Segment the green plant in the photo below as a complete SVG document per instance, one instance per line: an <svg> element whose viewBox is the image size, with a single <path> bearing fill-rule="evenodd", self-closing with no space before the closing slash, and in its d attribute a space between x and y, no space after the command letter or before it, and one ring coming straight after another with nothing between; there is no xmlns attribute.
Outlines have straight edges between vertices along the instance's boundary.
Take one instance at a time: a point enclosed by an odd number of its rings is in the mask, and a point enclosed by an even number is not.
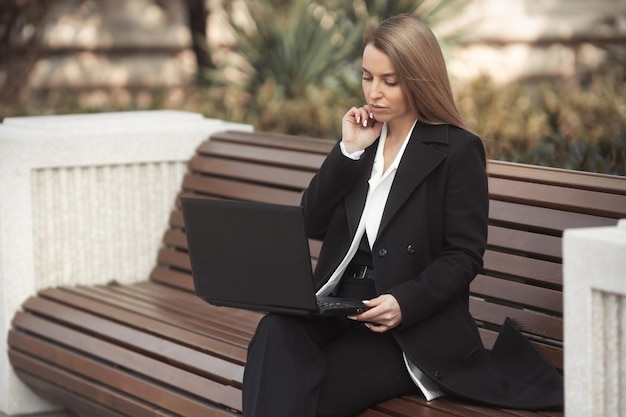
<svg viewBox="0 0 626 417"><path fill-rule="evenodd" d="M575 140L562 134L553 134L540 139L535 146L523 151L511 149L510 161L545 166L557 167L575 170L604 173L619 175L626 175L626 129L616 141L605 139L592 143L581 138Z"/></svg>
<svg viewBox="0 0 626 417"><path fill-rule="evenodd" d="M458 101L461 111L484 140L489 158L599 172L624 173L624 137L626 133L626 84L624 80L624 69L619 66L594 74L585 84L569 80L517 83L497 87L489 78L481 77L458 89Z"/></svg>
<svg viewBox="0 0 626 417"><path fill-rule="evenodd" d="M280 98L289 99L304 96L310 86L332 88L343 87L347 74L345 68L350 65L350 51L358 46L360 39L359 30L354 30L347 38L337 26L333 16L318 12L320 5L304 0L297 0L281 7L273 2L249 2L250 18L241 23L231 16L230 22L236 36L236 43L228 59L223 61L215 74L217 80L231 87L237 87L251 94L255 94L266 82L273 82L277 87L276 92Z"/></svg>
<svg viewBox="0 0 626 417"><path fill-rule="evenodd" d="M248 19L241 19L241 12L230 11L230 22L236 41L231 51L209 78L214 80L213 88L219 88L223 94L223 102L237 102L241 109L235 120L251 123L258 129L310 135L337 136L342 115L350 107L363 102L360 81L361 42L364 31L387 16L400 13L416 13L424 1L403 0L392 2L377 0L323 0L312 2L305 0L284 1L283 0L248 2ZM432 19L447 6L460 0L445 0L436 7L423 13Z"/></svg>

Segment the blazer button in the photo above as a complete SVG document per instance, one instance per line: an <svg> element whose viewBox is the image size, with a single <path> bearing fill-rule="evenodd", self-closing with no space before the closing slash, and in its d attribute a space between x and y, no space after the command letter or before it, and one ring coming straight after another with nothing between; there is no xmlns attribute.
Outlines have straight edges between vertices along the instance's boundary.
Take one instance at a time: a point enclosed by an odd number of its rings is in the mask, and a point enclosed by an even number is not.
<svg viewBox="0 0 626 417"><path fill-rule="evenodd" d="M417 252L416 251L414 245L410 244L409 244L406 249L408 254L413 255Z"/></svg>
<svg viewBox="0 0 626 417"><path fill-rule="evenodd" d="M442 380L443 378L443 373L440 371L435 371L435 378L439 380Z"/></svg>
<svg viewBox="0 0 626 417"><path fill-rule="evenodd" d="M378 251L378 256L381 257L385 257L387 255L388 251L388 250L383 248Z"/></svg>

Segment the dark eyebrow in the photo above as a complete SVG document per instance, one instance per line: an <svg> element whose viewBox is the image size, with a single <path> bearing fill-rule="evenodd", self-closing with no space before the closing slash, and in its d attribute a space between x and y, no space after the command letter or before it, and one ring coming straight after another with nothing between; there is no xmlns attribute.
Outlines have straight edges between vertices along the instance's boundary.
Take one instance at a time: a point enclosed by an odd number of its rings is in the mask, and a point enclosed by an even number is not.
<svg viewBox="0 0 626 417"><path fill-rule="evenodd" d="M383 79L385 77L396 77L396 74L392 72L390 73L388 73L382 74ZM365 67L362 67L362 71L365 72L369 73L371 74L370 70L369 72Z"/></svg>

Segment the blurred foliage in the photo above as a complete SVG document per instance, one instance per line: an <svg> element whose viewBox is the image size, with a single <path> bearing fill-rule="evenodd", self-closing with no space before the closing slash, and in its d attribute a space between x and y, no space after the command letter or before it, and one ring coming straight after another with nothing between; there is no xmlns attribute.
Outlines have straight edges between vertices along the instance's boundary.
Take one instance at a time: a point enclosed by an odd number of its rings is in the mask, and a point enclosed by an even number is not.
<svg viewBox="0 0 626 417"><path fill-rule="evenodd" d="M485 77L479 78L457 90L457 100L461 112L484 140L490 158L511 161L589 171L626 175L626 74L623 67L617 66L592 75L588 82L580 83L568 80L515 83L501 88Z"/></svg>
<svg viewBox="0 0 626 417"><path fill-rule="evenodd" d="M433 19L451 3L462 4L461 0L445 0L432 10L420 11L424 1L402 0L392 2L377 0L322 0L312 2L308 0L265 0L247 2L248 12L243 18L239 1L227 4L230 25L235 35L236 41L226 59L221 60L211 74L202 78L214 80L213 89L220 93L208 92L206 97L219 102L209 104L230 108L234 103L230 119L254 124L258 130L278 131L315 136L336 137L340 128L340 121L347 108L363 102L360 81L360 63L363 33L368 28L376 25L385 17L401 13L417 13L426 20Z"/></svg>
<svg viewBox="0 0 626 417"><path fill-rule="evenodd" d="M466 0L443 0L433 9L425 9L432 2L409 0L292 0L242 0L229 2L230 20L235 41L225 58L215 60L215 68L203 66L202 82L190 87L174 105L168 99L170 92L162 89L137 94L109 91L110 100L98 105L87 105L72 91L54 90L39 104L5 98L19 94L17 83L4 90L5 100L0 100L0 119L8 116L174 108L201 113L209 117L250 124L257 130L335 139L340 136L341 118L349 107L363 103L360 79L361 40L363 31L389 16L404 12L417 14L432 25L460 9ZM606 66L579 79L524 82L501 86L484 77L454 87L460 111L484 140L489 158L573 169L626 175L626 76L622 49L610 45L611 55ZM0 20L0 58L7 56L12 35L43 21L36 0L0 0L15 7L4 10ZM26 52L37 48L23 48L22 70L35 61ZM444 49L454 46L455 38L440 39ZM39 33L35 30L29 42L36 46ZM14 78L25 73L17 67L11 69ZM233 9L238 5L247 5L246 13ZM116 96L125 94L126 100L117 100ZM21 13L23 20L10 20ZM0 68L8 62L0 59Z"/></svg>
<svg viewBox="0 0 626 417"><path fill-rule="evenodd" d="M434 10L421 10L422 2L406 1L391 2L376 0L351 1L337 0L302 1L267 0L249 3L251 13L247 22L237 21L231 13L231 23L237 39L232 58L219 64L212 78L220 81L217 85L199 92L189 103L189 109L202 109L203 114L251 124L260 130L336 139L339 135L341 117L349 107L363 103L360 81L361 38L364 30L379 23L385 17L404 12L417 14L432 24L454 5L457 12L464 2L444 1ZM626 94L625 74L617 67L592 76L583 83L570 80L518 83L502 87L483 77L456 89L460 110L484 139L489 158L592 171L625 174ZM454 39L442 39L444 45L454 44Z"/></svg>
<svg viewBox="0 0 626 417"><path fill-rule="evenodd" d="M456 89L457 100L461 111L484 140L489 159L493 159L595 172L626 175L626 82L620 70L614 70L601 74L595 74L591 83L583 84L562 80L520 83L498 86L484 76ZM274 93L271 83L266 83L254 102L255 109L251 112L248 97L230 93L227 87L198 90L190 96L185 109L232 121L251 123L259 130L337 139L341 116L350 105L359 104L360 100L351 98L332 90L313 90L310 98L286 100L268 100ZM324 106L316 106L315 102L325 102Z"/></svg>

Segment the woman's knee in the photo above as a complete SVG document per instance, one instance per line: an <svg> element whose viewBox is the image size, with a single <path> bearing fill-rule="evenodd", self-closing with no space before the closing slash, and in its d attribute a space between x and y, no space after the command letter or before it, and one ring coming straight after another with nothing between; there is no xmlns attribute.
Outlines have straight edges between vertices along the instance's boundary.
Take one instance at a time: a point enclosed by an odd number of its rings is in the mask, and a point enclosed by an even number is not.
<svg viewBox="0 0 626 417"><path fill-rule="evenodd" d="M320 347L325 345L340 335L345 331L345 325L340 321L335 321L331 319L316 319L305 317L294 316L278 314L268 314L263 317L259 323L255 334L255 338L263 338L282 339L286 344L291 340L303 341L301 340L307 340Z"/></svg>
<svg viewBox="0 0 626 417"><path fill-rule="evenodd" d="M261 336L270 337L278 337L276 336L284 337L288 335L294 334L302 331L303 325L292 317L278 314L267 314L260 320L255 333L255 337Z"/></svg>
<svg viewBox="0 0 626 417"><path fill-rule="evenodd" d="M249 345L249 353L257 346L261 347L266 354L270 352L267 349L277 348L286 349L295 344L300 346L307 340L311 340L308 336L307 323L297 317L293 317L279 314L268 314L261 319L258 325L254 336Z"/></svg>

